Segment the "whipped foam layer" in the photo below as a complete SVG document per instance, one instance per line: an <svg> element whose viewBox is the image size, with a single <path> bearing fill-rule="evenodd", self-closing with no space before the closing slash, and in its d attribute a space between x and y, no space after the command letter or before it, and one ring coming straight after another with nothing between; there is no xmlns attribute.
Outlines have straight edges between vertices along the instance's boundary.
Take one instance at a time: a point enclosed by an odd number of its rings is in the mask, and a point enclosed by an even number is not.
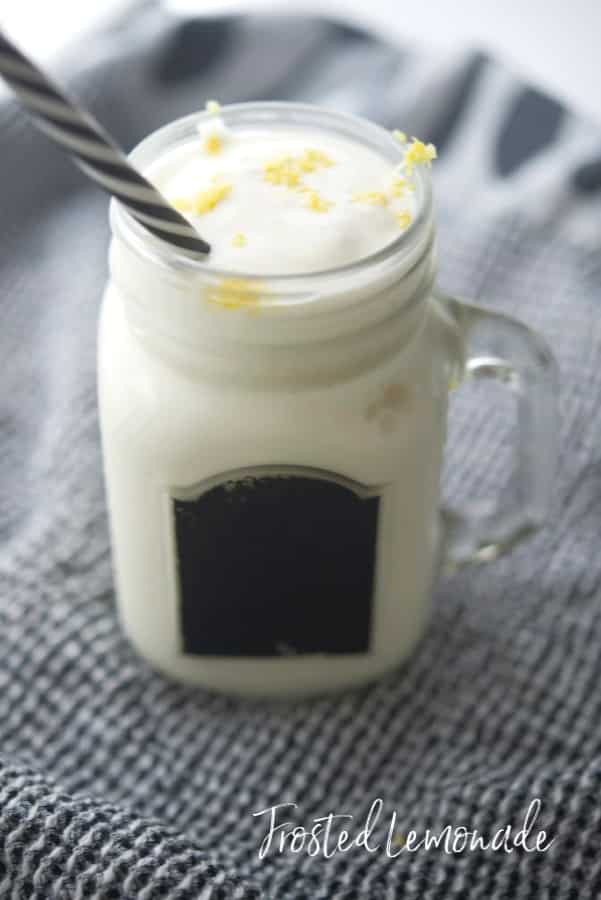
<svg viewBox="0 0 601 900"><path fill-rule="evenodd" d="M212 246L209 265L234 272L261 275L303 274L339 267L365 258L394 242L411 223L417 211L410 172L402 172L392 160L355 141L323 131L295 128L228 129L219 115L211 115L200 123L198 138L171 150L150 167L146 174L165 196L182 212ZM403 157L403 148L399 146L399 164Z"/></svg>

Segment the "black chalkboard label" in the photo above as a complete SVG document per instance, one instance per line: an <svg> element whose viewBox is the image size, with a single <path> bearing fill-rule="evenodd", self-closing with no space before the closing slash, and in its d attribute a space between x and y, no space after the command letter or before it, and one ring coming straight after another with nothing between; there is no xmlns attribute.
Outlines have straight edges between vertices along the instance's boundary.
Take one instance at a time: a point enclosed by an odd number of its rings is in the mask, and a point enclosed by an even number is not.
<svg viewBox="0 0 601 900"><path fill-rule="evenodd" d="M267 466L227 473L193 489L171 490L182 652L186 654L265 657L313 653L336 654L363 653L369 650L380 491L317 469Z"/></svg>

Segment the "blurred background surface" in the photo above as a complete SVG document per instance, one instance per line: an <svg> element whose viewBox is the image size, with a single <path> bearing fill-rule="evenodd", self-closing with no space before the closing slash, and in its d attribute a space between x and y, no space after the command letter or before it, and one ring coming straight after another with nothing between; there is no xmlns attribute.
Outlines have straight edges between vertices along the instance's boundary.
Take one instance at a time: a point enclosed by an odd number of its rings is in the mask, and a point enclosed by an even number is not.
<svg viewBox="0 0 601 900"><path fill-rule="evenodd" d="M256 9L285 13L305 12L333 16L363 25L393 41L404 42L410 39L440 47L444 52L480 49L497 57L524 79L562 100L576 111L601 121L601 63L599 55L599 41L601 34L601 0L488 0L389 0L164 0L163 5L175 11L205 15ZM99 2L82 2L78 0L55 0L45 3L35 0L1 0L0 23L31 53L46 59L79 35L132 6L149 5L135 0L103 0Z"/></svg>

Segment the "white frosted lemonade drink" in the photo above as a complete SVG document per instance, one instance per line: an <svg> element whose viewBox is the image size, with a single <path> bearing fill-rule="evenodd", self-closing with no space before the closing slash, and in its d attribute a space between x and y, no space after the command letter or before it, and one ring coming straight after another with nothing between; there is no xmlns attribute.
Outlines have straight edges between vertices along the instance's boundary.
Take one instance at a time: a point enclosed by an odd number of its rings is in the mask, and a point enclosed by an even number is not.
<svg viewBox="0 0 601 900"><path fill-rule="evenodd" d="M210 103L206 111L175 122L147 138L133 153L132 159L212 245L207 259L194 258L159 241L113 203L110 275L100 322L99 387L102 438L118 603L123 626L138 651L167 675L209 688L257 696L307 694L359 684L390 670L409 655L427 626L432 582L440 566L492 558L540 525L545 515L554 465L555 367L545 344L520 323L446 296L435 289L434 228L428 170L435 148L356 118L297 104L249 104L222 108ZM448 392L465 377L497 376L518 394L518 449L513 480L495 510L440 512L440 473L446 429Z"/></svg>

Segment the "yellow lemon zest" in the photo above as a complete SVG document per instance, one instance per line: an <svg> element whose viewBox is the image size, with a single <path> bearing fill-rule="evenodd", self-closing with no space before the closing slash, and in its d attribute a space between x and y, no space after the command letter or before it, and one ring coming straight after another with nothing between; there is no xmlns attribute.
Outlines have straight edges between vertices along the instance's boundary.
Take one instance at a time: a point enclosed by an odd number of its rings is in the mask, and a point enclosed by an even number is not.
<svg viewBox="0 0 601 900"><path fill-rule="evenodd" d="M230 192L232 187L230 183L224 182L207 189L196 194L194 200L195 205L194 210L197 214L204 214L214 209L218 203L222 201Z"/></svg>
<svg viewBox="0 0 601 900"><path fill-rule="evenodd" d="M437 152L435 147L432 143L426 144L413 137L412 142L406 149L403 162L406 174L411 174L414 166L420 164L431 166L431 161L437 158Z"/></svg>
<svg viewBox="0 0 601 900"><path fill-rule="evenodd" d="M411 213L407 210L404 210L397 214L397 220L401 229L404 230L409 227L412 221Z"/></svg>
<svg viewBox="0 0 601 900"><path fill-rule="evenodd" d="M244 309L249 311L256 311L260 303L259 284L246 279L240 278L223 278L217 284L208 290L205 296L208 302L229 310Z"/></svg>
<svg viewBox="0 0 601 900"><path fill-rule="evenodd" d="M334 205L333 203L324 199L314 190L308 190L304 206L316 212L326 212L330 207Z"/></svg>
<svg viewBox="0 0 601 900"><path fill-rule="evenodd" d="M194 197L180 197L178 198L172 198L170 201L171 205L176 209L181 212L194 212Z"/></svg>
<svg viewBox="0 0 601 900"><path fill-rule="evenodd" d="M298 187L300 180L300 176L297 165L293 157L287 156L279 156L272 160L265 163L263 167L265 180L276 185L283 185L292 188Z"/></svg>
<svg viewBox="0 0 601 900"><path fill-rule="evenodd" d="M301 179L302 173L315 171L320 167L329 167L335 163L322 151L307 147L300 156L282 155L266 162L263 166L265 180L276 185L282 185L295 190L303 190L303 185Z"/></svg>
<svg viewBox="0 0 601 900"><path fill-rule="evenodd" d="M247 243L247 239L244 233L238 232L233 237L231 242L232 246L237 247L244 247Z"/></svg>
<svg viewBox="0 0 601 900"><path fill-rule="evenodd" d="M333 161L322 151L314 149L308 148L303 153L297 160L299 168L305 172L310 172L314 171L321 166L324 167L330 167L333 165Z"/></svg>
<svg viewBox="0 0 601 900"><path fill-rule="evenodd" d="M203 145L205 152L214 155L219 153L222 146L222 142L220 136L214 133L208 135L205 140Z"/></svg>
<svg viewBox="0 0 601 900"><path fill-rule="evenodd" d="M359 202L373 205L386 206L388 202L388 198L384 192L376 191L369 191L367 192L360 192L353 194L353 200Z"/></svg>
<svg viewBox="0 0 601 900"><path fill-rule="evenodd" d="M206 102L205 107L206 112L210 114L215 115L219 113L221 109L221 106L219 102L213 99L211 99Z"/></svg>
<svg viewBox="0 0 601 900"><path fill-rule="evenodd" d="M212 187L188 197L177 198L171 201L173 206L180 211L185 212L191 212L200 215L208 212L214 209L219 202L231 192L231 184L225 182L220 184L216 184Z"/></svg>
<svg viewBox="0 0 601 900"><path fill-rule="evenodd" d="M391 196L396 197L401 196L406 190L410 190L412 186L408 182L405 178L401 177L394 177L391 185L390 190Z"/></svg>
<svg viewBox="0 0 601 900"><path fill-rule="evenodd" d="M396 141L401 144L407 144L407 136L402 130L396 129L391 133Z"/></svg>

